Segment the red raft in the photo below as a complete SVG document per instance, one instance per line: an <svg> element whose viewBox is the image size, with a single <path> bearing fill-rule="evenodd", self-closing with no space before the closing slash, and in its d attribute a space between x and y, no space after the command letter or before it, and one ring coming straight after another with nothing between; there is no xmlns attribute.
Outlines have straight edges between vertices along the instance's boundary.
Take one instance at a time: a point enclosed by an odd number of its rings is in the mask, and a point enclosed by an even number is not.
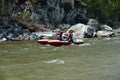
<svg viewBox="0 0 120 80"><path fill-rule="evenodd" d="M44 45L49 44L49 40L47 39L46 39L37 40L39 41L37 42Z"/></svg>
<svg viewBox="0 0 120 80"><path fill-rule="evenodd" d="M45 45L45 44L49 44L55 46L60 46L65 45L66 46L72 44L76 44L77 45L85 43L83 42L85 41L78 39L80 40L76 40L72 43L68 42L69 41L64 41L54 40L42 39L37 41L39 42L38 43Z"/></svg>

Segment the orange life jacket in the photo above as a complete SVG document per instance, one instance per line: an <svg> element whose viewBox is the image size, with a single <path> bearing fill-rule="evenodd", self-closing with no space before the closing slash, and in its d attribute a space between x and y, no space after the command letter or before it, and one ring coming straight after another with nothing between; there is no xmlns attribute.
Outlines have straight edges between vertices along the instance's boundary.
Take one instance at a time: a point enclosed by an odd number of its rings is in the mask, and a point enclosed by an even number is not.
<svg viewBox="0 0 120 80"><path fill-rule="evenodd" d="M70 34L72 33L68 32L67 35L67 39L71 38L70 37Z"/></svg>
<svg viewBox="0 0 120 80"><path fill-rule="evenodd" d="M58 31L57 35L57 39L59 39L60 40L62 36L60 31L59 33Z"/></svg>

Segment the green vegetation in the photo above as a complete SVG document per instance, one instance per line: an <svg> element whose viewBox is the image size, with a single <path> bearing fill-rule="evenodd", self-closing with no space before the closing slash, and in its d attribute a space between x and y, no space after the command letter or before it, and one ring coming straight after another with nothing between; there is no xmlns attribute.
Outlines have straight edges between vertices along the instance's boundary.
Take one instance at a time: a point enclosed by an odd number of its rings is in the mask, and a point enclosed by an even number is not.
<svg viewBox="0 0 120 80"><path fill-rule="evenodd" d="M7 5L6 7L7 4L6 1L2 0L0 2L0 16L4 15L6 12Z"/></svg>
<svg viewBox="0 0 120 80"><path fill-rule="evenodd" d="M104 23L108 22L109 23L113 22L119 24L120 24L120 5L119 7L120 3L120 0L81 0L86 3L87 3L87 9L89 18L92 18L90 17L97 19L103 23Z"/></svg>

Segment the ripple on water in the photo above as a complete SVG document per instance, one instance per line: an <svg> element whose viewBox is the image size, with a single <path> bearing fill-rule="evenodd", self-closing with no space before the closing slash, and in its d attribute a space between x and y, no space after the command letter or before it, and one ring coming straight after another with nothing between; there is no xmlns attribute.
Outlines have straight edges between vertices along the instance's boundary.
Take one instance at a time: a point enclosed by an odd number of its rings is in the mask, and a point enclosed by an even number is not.
<svg viewBox="0 0 120 80"><path fill-rule="evenodd" d="M120 37L115 37L112 39L116 40L120 39Z"/></svg>
<svg viewBox="0 0 120 80"><path fill-rule="evenodd" d="M57 47L52 50L55 51L59 49L59 47Z"/></svg>
<svg viewBox="0 0 120 80"><path fill-rule="evenodd" d="M102 39L104 40L119 40L120 38L120 37L111 37L107 38Z"/></svg>
<svg viewBox="0 0 120 80"><path fill-rule="evenodd" d="M5 53L9 53L9 51L5 50L6 51L2 51Z"/></svg>
<svg viewBox="0 0 120 80"><path fill-rule="evenodd" d="M111 40L113 38L105 38L102 40Z"/></svg>
<svg viewBox="0 0 120 80"><path fill-rule="evenodd" d="M42 49L46 49L48 47L39 47Z"/></svg>
<svg viewBox="0 0 120 80"><path fill-rule="evenodd" d="M119 39L118 41L117 39L116 41L113 42L115 43L120 43Z"/></svg>
<svg viewBox="0 0 120 80"><path fill-rule="evenodd" d="M28 50L30 48L24 48L24 50Z"/></svg>

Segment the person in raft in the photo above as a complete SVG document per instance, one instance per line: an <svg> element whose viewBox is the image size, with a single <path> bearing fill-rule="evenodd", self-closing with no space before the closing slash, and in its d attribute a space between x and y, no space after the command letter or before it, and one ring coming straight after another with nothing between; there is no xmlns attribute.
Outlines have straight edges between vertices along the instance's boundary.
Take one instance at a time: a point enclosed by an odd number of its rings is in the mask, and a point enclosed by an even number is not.
<svg viewBox="0 0 120 80"><path fill-rule="evenodd" d="M73 43L73 34L74 30L68 29L67 34L67 38L68 42Z"/></svg>
<svg viewBox="0 0 120 80"><path fill-rule="evenodd" d="M63 32L59 29L57 29L57 37L56 35L57 40L63 41L62 40L62 36Z"/></svg>

